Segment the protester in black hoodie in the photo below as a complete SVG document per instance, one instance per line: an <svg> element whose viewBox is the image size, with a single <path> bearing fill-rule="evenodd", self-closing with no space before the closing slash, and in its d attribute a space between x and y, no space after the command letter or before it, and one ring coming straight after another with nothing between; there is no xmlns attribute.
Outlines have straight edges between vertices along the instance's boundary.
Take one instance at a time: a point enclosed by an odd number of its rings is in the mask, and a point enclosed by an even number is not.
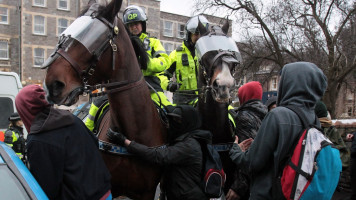
<svg viewBox="0 0 356 200"><path fill-rule="evenodd" d="M98 143L95 137L85 126L80 119L76 117L67 111L56 109L47 103L44 90L39 85L30 85L23 88L16 97L15 102L18 112L26 128L29 133L26 146L28 162L30 171L49 198L50 199L81 199L86 200L111 199L110 184L110 174L103 161L98 149Z"/></svg>
<svg viewBox="0 0 356 200"><path fill-rule="evenodd" d="M111 141L127 148L128 152L139 156L143 159L153 163L161 165L165 167L165 171L162 184L162 187L166 194L168 200L203 200L208 199L200 188L199 184L201 180L202 172L202 151L199 142L211 143L211 132L197 129L201 126L201 121L198 112L191 106L183 105L181 106L177 106L173 111L172 119L170 122L169 143L168 148L156 147L150 147L128 140L123 134L116 132L109 132L108 137Z"/></svg>
<svg viewBox="0 0 356 200"><path fill-rule="evenodd" d="M281 169L279 169L280 164L287 158L287 154L291 151L294 143L298 138L299 134L303 128L302 123L296 113L283 106L291 105L299 107L301 111L306 115L307 121L311 124L317 124L320 129L320 124L316 120L316 116L314 112L315 103L323 96L327 86L327 81L326 77L320 69L314 64L306 62L298 62L285 65L282 70L278 91L277 107L270 111L265 117L257 133L256 137L247 151L245 145L238 144L237 138L230 152L230 156L233 162L239 166L247 168L251 177L250 198L255 200L260 199L266 200L279 199L281 194L276 190L281 190L281 186L275 184L276 179Z"/></svg>

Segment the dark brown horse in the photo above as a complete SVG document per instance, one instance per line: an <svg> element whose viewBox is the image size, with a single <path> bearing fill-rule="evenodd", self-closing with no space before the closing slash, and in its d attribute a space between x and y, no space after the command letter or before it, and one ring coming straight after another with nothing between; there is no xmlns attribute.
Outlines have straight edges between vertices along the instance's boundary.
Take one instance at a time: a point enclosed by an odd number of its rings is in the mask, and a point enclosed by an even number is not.
<svg viewBox="0 0 356 200"><path fill-rule="evenodd" d="M77 18L61 37L56 49L43 66L48 68L45 80L45 86L49 100L57 104L71 105L77 101L79 95L89 88L103 87L108 95L110 106L110 111L103 121L108 121L107 126L101 126L102 130L98 137L105 144L103 148L107 150L114 147L106 144L106 134L108 127L116 131L120 131L130 139L149 146L159 146L164 144L166 133L166 129L162 123L150 96L148 88L143 78L140 66L145 67L147 60L146 54L140 43L135 43L135 39L130 39L121 20L116 17L123 1L114 0L106 6L100 6L96 4L92 4L89 9L84 12L83 16ZM118 156L103 150L102 155L112 176L112 190L113 196L124 195L134 199L146 200L154 198L156 187L160 179L160 169L156 166L150 165L135 157L127 155ZM141 59L139 65L137 57Z"/></svg>
<svg viewBox="0 0 356 200"><path fill-rule="evenodd" d="M222 28L214 25L209 33L204 33L204 28L200 25L200 32L203 36L197 41L196 48L200 66L198 80L198 87L200 91L198 103L198 107L203 119L203 124L202 128L211 131L213 135L213 143L215 147L219 152L223 163L223 168L227 175L227 178L225 186L225 192L227 192L233 182L233 174L236 167L234 165L229 157L229 150L234 140L234 134L233 127L228 117L228 107L230 100L230 91L235 84L233 74L241 59L236 43L229 37L227 37L227 32L229 28L228 20Z"/></svg>

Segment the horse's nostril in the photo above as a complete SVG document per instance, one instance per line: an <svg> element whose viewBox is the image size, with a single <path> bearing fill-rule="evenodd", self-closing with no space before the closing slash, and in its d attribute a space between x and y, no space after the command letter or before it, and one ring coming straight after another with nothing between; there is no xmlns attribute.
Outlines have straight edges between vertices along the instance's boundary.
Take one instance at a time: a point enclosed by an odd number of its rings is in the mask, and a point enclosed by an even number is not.
<svg viewBox="0 0 356 200"><path fill-rule="evenodd" d="M62 91L65 87L65 84L63 82L59 81L55 81L52 85L52 94L53 96L57 96L61 95Z"/></svg>
<svg viewBox="0 0 356 200"><path fill-rule="evenodd" d="M218 82L218 80L214 80L213 82L213 86L214 88L218 88L219 87Z"/></svg>

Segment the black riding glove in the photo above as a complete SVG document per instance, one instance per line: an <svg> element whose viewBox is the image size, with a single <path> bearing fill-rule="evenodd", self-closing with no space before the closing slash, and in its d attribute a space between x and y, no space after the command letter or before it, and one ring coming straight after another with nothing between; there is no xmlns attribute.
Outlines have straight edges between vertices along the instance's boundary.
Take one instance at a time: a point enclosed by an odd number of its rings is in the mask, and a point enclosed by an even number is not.
<svg viewBox="0 0 356 200"><path fill-rule="evenodd" d="M167 87L167 90L171 92L174 92L179 89L179 88L181 84L178 84L180 83L170 81Z"/></svg>
<svg viewBox="0 0 356 200"><path fill-rule="evenodd" d="M117 144L121 146L125 146L125 140L126 138L122 133L113 131L109 128L109 129L106 135L107 135L109 141L115 144Z"/></svg>

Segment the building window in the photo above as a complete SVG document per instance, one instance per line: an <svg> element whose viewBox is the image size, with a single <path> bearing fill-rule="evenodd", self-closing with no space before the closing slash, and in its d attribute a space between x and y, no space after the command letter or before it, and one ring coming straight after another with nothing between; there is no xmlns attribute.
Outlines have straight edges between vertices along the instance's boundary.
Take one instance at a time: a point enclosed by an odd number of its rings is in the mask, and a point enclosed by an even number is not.
<svg viewBox="0 0 356 200"><path fill-rule="evenodd" d="M163 35L169 37L173 37L173 22L168 21L164 21L164 31Z"/></svg>
<svg viewBox="0 0 356 200"><path fill-rule="evenodd" d="M178 25L177 28L177 38L183 39L185 36L185 25L183 24L176 24Z"/></svg>
<svg viewBox="0 0 356 200"><path fill-rule="evenodd" d="M43 64L45 56L44 53L45 55L45 50L42 48L34 48L34 65L35 67L39 67Z"/></svg>
<svg viewBox="0 0 356 200"><path fill-rule="evenodd" d="M8 41L0 41L0 60L8 60L9 58L9 50Z"/></svg>
<svg viewBox="0 0 356 200"><path fill-rule="evenodd" d="M62 19L58 19L57 25L58 23L58 28L57 33L59 37L63 31L68 27L68 20L66 19L60 18Z"/></svg>
<svg viewBox="0 0 356 200"><path fill-rule="evenodd" d="M171 43L166 42L164 43L164 47L165 49L167 54L169 55L174 49L174 45Z"/></svg>
<svg viewBox="0 0 356 200"><path fill-rule="evenodd" d="M58 0L58 9L63 10L69 10L69 0Z"/></svg>
<svg viewBox="0 0 356 200"><path fill-rule="evenodd" d="M33 6L45 7L46 5L46 0L33 0Z"/></svg>
<svg viewBox="0 0 356 200"><path fill-rule="evenodd" d="M347 112L349 116L353 116L353 110L352 106L348 106L350 107L347 107Z"/></svg>
<svg viewBox="0 0 356 200"><path fill-rule="evenodd" d="M278 82L277 83L277 78L275 77L271 79L271 86L270 90L277 90Z"/></svg>
<svg viewBox="0 0 356 200"><path fill-rule="evenodd" d="M36 34L41 35L45 35L45 17L37 15L38 16L34 16L34 24L33 33Z"/></svg>
<svg viewBox="0 0 356 200"><path fill-rule="evenodd" d="M6 24L10 23L8 21L8 8L0 7L0 24Z"/></svg>

